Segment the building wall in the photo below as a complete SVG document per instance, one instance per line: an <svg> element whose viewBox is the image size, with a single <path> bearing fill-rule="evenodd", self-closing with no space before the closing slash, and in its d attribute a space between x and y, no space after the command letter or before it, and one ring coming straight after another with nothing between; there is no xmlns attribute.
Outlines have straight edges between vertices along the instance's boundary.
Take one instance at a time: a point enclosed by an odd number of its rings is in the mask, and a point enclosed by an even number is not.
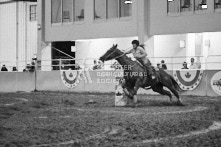
<svg viewBox="0 0 221 147"><path fill-rule="evenodd" d="M219 12L215 12L214 9L213 4L213 0L207 0L208 6L208 8L206 12L199 13L185 14L186 15L179 14L175 16L169 16L167 13L167 0L162 0L158 1L154 0L150 0L150 21L149 26L150 24L150 30L149 35L153 35L174 34L194 33L203 32L216 32L221 31L221 13Z"/></svg>
<svg viewBox="0 0 221 147"><path fill-rule="evenodd" d="M12 66L16 66L16 61L19 61L19 65L18 63L19 68L18 69L22 70L26 64L26 63L30 63L31 59L33 58L37 51L37 21L32 21L32 23L29 19L29 13L30 5L36 4L37 3L23 2L19 2L17 6L16 5L16 1L12 3L4 4L0 4L0 38L0 59L1 65L5 63L9 70L11 70ZM15 24L18 22L18 25Z"/></svg>

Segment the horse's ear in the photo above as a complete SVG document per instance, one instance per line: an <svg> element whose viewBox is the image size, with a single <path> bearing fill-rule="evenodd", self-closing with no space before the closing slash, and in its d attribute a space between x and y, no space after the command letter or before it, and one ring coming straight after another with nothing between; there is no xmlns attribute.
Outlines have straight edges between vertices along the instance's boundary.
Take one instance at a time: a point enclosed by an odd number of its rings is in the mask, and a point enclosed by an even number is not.
<svg viewBox="0 0 221 147"><path fill-rule="evenodd" d="M118 45L117 44L113 47L117 48Z"/></svg>

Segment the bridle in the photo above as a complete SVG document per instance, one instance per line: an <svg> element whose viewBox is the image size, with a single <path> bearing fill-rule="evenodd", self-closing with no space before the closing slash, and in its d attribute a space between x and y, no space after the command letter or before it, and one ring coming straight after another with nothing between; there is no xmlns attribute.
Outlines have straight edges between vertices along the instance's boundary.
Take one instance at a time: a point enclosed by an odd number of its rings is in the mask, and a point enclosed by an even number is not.
<svg viewBox="0 0 221 147"><path fill-rule="evenodd" d="M106 56L104 60L106 60L106 59L117 51L117 49L116 49L112 52L107 56ZM111 59L111 60L120 58L121 57L125 55L125 53L124 53L120 55Z"/></svg>
<svg viewBox="0 0 221 147"><path fill-rule="evenodd" d="M109 60L117 59L125 55L125 53L124 53L120 55ZM117 51L117 49L114 50L116 51L111 52L109 55L104 58L105 61L110 55L111 55ZM137 64L135 64L131 67L133 67Z"/></svg>

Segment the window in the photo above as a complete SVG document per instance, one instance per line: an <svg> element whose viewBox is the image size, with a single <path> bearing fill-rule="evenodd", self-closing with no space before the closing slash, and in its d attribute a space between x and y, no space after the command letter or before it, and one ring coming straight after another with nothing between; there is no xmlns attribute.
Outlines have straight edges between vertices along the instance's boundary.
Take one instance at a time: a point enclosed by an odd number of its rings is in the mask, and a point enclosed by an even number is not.
<svg viewBox="0 0 221 147"><path fill-rule="evenodd" d="M178 14L183 12L187 12L190 11L188 12L198 11L207 10L207 0L167 0L167 10L168 14ZM217 0L217 1L221 1L221 0Z"/></svg>
<svg viewBox="0 0 221 147"><path fill-rule="evenodd" d="M168 0L167 3L168 14L169 13L179 13L180 0Z"/></svg>
<svg viewBox="0 0 221 147"><path fill-rule="evenodd" d="M51 15L52 15L51 18L52 23L60 23L61 21L61 0L51 0L51 8L52 6Z"/></svg>
<svg viewBox="0 0 221 147"><path fill-rule="evenodd" d="M132 0L94 0L94 15L95 19L108 19L124 17L130 17L132 14Z"/></svg>
<svg viewBox="0 0 221 147"><path fill-rule="evenodd" d="M102 19L106 19L106 0L95 0L94 3L95 6L94 7L95 12L93 12L97 14L96 15L100 17Z"/></svg>
<svg viewBox="0 0 221 147"><path fill-rule="evenodd" d="M84 0L51 0L51 22L55 24L56 23L66 23L76 21L80 21L84 20Z"/></svg>
<svg viewBox="0 0 221 147"><path fill-rule="evenodd" d="M63 0L62 9L63 14L62 12L63 18L62 16L63 22L71 22L73 18L73 0Z"/></svg>
<svg viewBox="0 0 221 147"><path fill-rule="evenodd" d="M84 11L84 0L75 0L74 7L75 12L74 10L75 18L75 20L78 21L83 21L84 19L84 14L85 16Z"/></svg>
<svg viewBox="0 0 221 147"><path fill-rule="evenodd" d="M215 0L214 4L214 8L217 9L221 9L221 0Z"/></svg>
<svg viewBox="0 0 221 147"><path fill-rule="evenodd" d="M119 8L118 10L119 6L118 0L107 0L107 18L118 18L119 17L118 13L119 14L118 12Z"/></svg>
<svg viewBox="0 0 221 147"><path fill-rule="evenodd" d="M207 10L207 0L195 0L195 10Z"/></svg>
<svg viewBox="0 0 221 147"><path fill-rule="evenodd" d="M120 17L128 17L132 15L132 0L128 0L130 1L126 0L128 1L122 0L120 0Z"/></svg>
<svg viewBox="0 0 221 147"><path fill-rule="evenodd" d="M181 12L192 11L193 6L192 1L193 0L181 0Z"/></svg>
<svg viewBox="0 0 221 147"><path fill-rule="evenodd" d="M37 5L30 5L30 21L36 21L37 19Z"/></svg>

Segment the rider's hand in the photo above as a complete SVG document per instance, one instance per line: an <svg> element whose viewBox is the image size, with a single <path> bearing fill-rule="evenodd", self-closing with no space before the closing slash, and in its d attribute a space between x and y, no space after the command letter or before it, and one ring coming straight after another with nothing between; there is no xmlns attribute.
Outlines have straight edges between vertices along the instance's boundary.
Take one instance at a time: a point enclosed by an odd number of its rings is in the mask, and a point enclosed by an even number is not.
<svg viewBox="0 0 221 147"><path fill-rule="evenodd" d="M136 58L136 59L140 57L136 54L134 54L134 58Z"/></svg>

